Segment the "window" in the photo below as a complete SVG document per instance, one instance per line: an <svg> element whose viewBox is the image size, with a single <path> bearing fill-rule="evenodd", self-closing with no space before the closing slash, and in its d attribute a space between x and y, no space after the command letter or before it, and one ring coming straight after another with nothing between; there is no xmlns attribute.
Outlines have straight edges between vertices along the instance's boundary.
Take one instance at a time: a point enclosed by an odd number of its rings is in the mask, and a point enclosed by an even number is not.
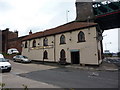
<svg viewBox="0 0 120 90"><path fill-rule="evenodd" d="M27 48L27 40L25 43L25 48Z"/></svg>
<svg viewBox="0 0 120 90"><path fill-rule="evenodd" d="M36 47L36 42L37 41L33 40L33 47Z"/></svg>
<svg viewBox="0 0 120 90"><path fill-rule="evenodd" d="M66 64L66 54L64 49L63 48L60 52L60 59L59 63L62 64Z"/></svg>
<svg viewBox="0 0 120 90"><path fill-rule="evenodd" d="M43 59L48 59L48 54L46 50L45 49Z"/></svg>
<svg viewBox="0 0 120 90"><path fill-rule="evenodd" d="M66 55L65 54L65 50L63 48L60 53L60 57L61 59L65 59Z"/></svg>
<svg viewBox="0 0 120 90"><path fill-rule="evenodd" d="M60 44L66 44L65 40L65 36L63 35L61 35L60 40Z"/></svg>
<svg viewBox="0 0 120 90"><path fill-rule="evenodd" d="M46 38L44 38L43 42L44 46L48 46L48 39Z"/></svg>
<svg viewBox="0 0 120 90"><path fill-rule="evenodd" d="M78 42L85 42L85 35L81 30L78 35Z"/></svg>

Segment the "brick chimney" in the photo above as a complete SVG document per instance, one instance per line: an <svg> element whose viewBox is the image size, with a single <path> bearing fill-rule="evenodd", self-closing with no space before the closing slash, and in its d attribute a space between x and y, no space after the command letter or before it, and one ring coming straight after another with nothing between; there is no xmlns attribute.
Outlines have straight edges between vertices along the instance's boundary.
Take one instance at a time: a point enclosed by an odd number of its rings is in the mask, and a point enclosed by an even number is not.
<svg viewBox="0 0 120 90"><path fill-rule="evenodd" d="M29 35L33 34L32 33L32 30L30 30Z"/></svg>
<svg viewBox="0 0 120 90"><path fill-rule="evenodd" d="M9 31L9 28L4 29L7 31Z"/></svg>
<svg viewBox="0 0 120 90"><path fill-rule="evenodd" d="M17 34L17 38L18 36L18 31L16 30L13 32Z"/></svg>

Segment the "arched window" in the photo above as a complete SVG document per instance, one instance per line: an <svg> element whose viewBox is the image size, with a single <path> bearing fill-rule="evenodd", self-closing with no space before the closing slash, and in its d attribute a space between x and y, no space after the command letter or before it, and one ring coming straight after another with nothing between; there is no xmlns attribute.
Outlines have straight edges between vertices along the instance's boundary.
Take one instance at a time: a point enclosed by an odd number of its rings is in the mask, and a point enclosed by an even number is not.
<svg viewBox="0 0 120 90"><path fill-rule="evenodd" d="M66 55L65 54L65 50L63 48L60 53L60 58L65 59Z"/></svg>
<svg viewBox="0 0 120 90"><path fill-rule="evenodd" d="M43 57L44 59L48 59L48 53L45 49Z"/></svg>
<svg viewBox="0 0 120 90"><path fill-rule="evenodd" d="M27 40L25 43L25 48L27 48Z"/></svg>
<svg viewBox="0 0 120 90"><path fill-rule="evenodd" d="M33 40L33 47L36 47L36 42L37 41Z"/></svg>
<svg viewBox="0 0 120 90"><path fill-rule="evenodd" d="M60 44L66 44L65 40L65 36L63 35L61 35L60 40Z"/></svg>
<svg viewBox="0 0 120 90"><path fill-rule="evenodd" d="M85 42L85 35L81 30L78 35L78 42Z"/></svg>
<svg viewBox="0 0 120 90"><path fill-rule="evenodd" d="M44 38L43 42L44 46L48 46L48 39L46 38Z"/></svg>

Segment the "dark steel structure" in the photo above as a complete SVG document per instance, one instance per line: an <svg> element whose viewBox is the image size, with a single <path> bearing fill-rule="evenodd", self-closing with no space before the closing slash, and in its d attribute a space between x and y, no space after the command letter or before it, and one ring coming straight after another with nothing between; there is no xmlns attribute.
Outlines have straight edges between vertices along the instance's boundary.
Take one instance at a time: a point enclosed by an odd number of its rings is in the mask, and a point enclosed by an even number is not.
<svg viewBox="0 0 120 90"><path fill-rule="evenodd" d="M102 30L106 30L116 28L120 28L120 1L112 2L110 1L112 0L104 0L101 2L77 2L76 0L76 8L77 14L76 21L93 21L99 24L99 25Z"/></svg>
<svg viewBox="0 0 120 90"><path fill-rule="evenodd" d="M93 3L93 7L95 18L95 22L97 22L102 30L105 30L115 28L120 28L120 0L119 2L115 2L106 1L102 2L95 2Z"/></svg>

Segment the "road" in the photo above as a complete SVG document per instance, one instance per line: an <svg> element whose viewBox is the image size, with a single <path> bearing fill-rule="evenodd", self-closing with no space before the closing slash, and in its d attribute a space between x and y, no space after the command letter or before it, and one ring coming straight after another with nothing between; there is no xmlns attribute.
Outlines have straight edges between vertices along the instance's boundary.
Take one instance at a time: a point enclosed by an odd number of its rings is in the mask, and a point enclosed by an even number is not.
<svg viewBox="0 0 120 90"><path fill-rule="evenodd" d="M6 83L6 87L14 88L23 87L22 84L24 84L31 88L66 88L118 88L118 71L96 71L92 70L92 71L77 69L72 68L68 68L53 66L38 64L24 64L10 61L13 67L12 71L9 73L3 73L2 75L2 79L3 83Z"/></svg>
<svg viewBox="0 0 120 90"><path fill-rule="evenodd" d="M12 64L12 68L11 72L6 73L8 72L6 72L1 74L0 75L2 78L2 83L5 83L5 87L3 88L24 88L23 84L24 85L25 85L29 88L60 88L54 85L49 84L42 82L33 80L28 78L20 77L19 74L32 72L34 71L41 70L45 70L54 68L56 67L48 66L41 65L31 64L24 64L11 61L9 62Z"/></svg>

